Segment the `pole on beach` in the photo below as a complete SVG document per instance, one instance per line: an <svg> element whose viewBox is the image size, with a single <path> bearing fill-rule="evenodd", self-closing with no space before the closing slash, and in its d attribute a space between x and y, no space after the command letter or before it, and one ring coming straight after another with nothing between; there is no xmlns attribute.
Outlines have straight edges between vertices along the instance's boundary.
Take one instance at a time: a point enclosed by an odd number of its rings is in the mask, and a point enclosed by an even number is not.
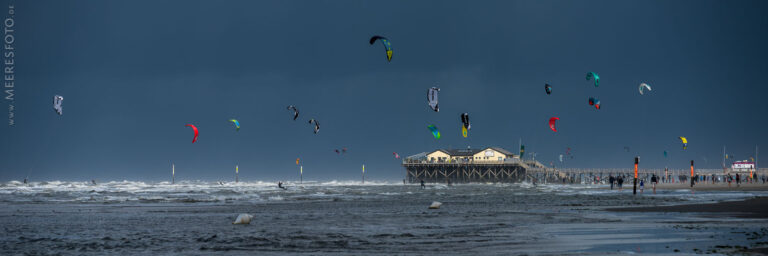
<svg viewBox="0 0 768 256"><path fill-rule="evenodd" d="M691 160L691 168L690 166L691 172L691 177L690 175L691 180L691 184L690 185L692 189L694 185L694 160Z"/></svg>
<svg viewBox="0 0 768 256"><path fill-rule="evenodd" d="M365 179L365 166L363 163L362 168L362 182L364 185Z"/></svg>
<svg viewBox="0 0 768 256"><path fill-rule="evenodd" d="M636 194L637 187L638 171L638 167L639 157L636 156L634 160L634 181L633 190L633 194Z"/></svg>

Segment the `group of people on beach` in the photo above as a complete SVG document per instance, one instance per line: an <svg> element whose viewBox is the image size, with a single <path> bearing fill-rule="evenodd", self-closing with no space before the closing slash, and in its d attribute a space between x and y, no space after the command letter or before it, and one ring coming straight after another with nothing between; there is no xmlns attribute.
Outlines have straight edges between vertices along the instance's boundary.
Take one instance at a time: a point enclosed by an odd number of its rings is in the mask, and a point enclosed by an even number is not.
<svg viewBox="0 0 768 256"><path fill-rule="evenodd" d="M624 175L620 175L616 177L612 176L614 175L609 175L609 181L611 189L612 191L614 188L615 185L619 190L622 190L624 181Z"/></svg>
<svg viewBox="0 0 768 256"><path fill-rule="evenodd" d="M625 179L624 175L619 175L615 177L613 175L609 175L609 181L611 190L613 190L615 186L616 187L621 191L623 188L624 179ZM656 192L656 186L661 178L653 174L652 174L650 178L650 181L652 185L654 195ZM638 182L640 193L644 192L645 179L638 179L639 184Z"/></svg>

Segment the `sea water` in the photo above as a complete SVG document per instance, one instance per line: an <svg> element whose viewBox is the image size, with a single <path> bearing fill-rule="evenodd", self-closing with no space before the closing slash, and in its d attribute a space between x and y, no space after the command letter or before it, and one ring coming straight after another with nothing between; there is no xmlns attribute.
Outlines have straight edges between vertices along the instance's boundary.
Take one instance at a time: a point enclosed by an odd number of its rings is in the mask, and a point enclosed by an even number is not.
<svg viewBox="0 0 768 256"><path fill-rule="evenodd" d="M493 255L536 254L672 253L675 249L691 253L730 238L730 245L748 245L754 242L732 232L751 232L767 226L767 221L693 214L635 213L605 212L604 208L705 203L765 196L765 192L691 192L687 190L669 190L632 195L632 189L610 190L606 185L508 184L461 184L450 186L429 183L426 187L395 182L288 182L285 189L278 188L276 182L219 182L185 181L174 184L163 182L116 181L103 183L52 181L26 184L15 181L0 184L0 254L127 254L205 254L218 253L251 255L288 254L330 255L411 254L446 255L489 254ZM251 225L231 225L240 212L254 215ZM441 209L427 209L433 201L443 202Z"/></svg>

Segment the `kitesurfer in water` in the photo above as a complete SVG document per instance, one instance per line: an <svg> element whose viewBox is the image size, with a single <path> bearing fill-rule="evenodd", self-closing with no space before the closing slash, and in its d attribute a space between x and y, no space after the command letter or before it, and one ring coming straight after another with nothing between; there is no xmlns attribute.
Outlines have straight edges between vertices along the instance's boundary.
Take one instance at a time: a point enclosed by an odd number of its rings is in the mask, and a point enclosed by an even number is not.
<svg viewBox="0 0 768 256"><path fill-rule="evenodd" d="M287 190L287 188L285 187L283 187L283 183L281 181L279 182L278 183L278 187L282 189Z"/></svg>
<svg viewBox="0 0 768 256"><path fill-rule="evenodd" d="M421 180L421 188L425 188L425 184L424 180Z"/></svg>

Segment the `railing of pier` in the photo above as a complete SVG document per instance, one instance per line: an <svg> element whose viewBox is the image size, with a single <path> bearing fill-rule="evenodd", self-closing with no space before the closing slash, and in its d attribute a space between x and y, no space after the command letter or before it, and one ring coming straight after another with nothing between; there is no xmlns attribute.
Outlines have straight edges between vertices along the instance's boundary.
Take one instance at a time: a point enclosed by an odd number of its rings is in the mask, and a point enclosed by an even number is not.
<svg viewBox="0 0 768 256"><path fill-rule="evenodd" d="M524 162L519 159L515 158L507 159L502 161L496 160L470 160L440 161L436 160L434 161L430 161L422 159L407 159L403 160L402 164L521 164Z"/></svg>

